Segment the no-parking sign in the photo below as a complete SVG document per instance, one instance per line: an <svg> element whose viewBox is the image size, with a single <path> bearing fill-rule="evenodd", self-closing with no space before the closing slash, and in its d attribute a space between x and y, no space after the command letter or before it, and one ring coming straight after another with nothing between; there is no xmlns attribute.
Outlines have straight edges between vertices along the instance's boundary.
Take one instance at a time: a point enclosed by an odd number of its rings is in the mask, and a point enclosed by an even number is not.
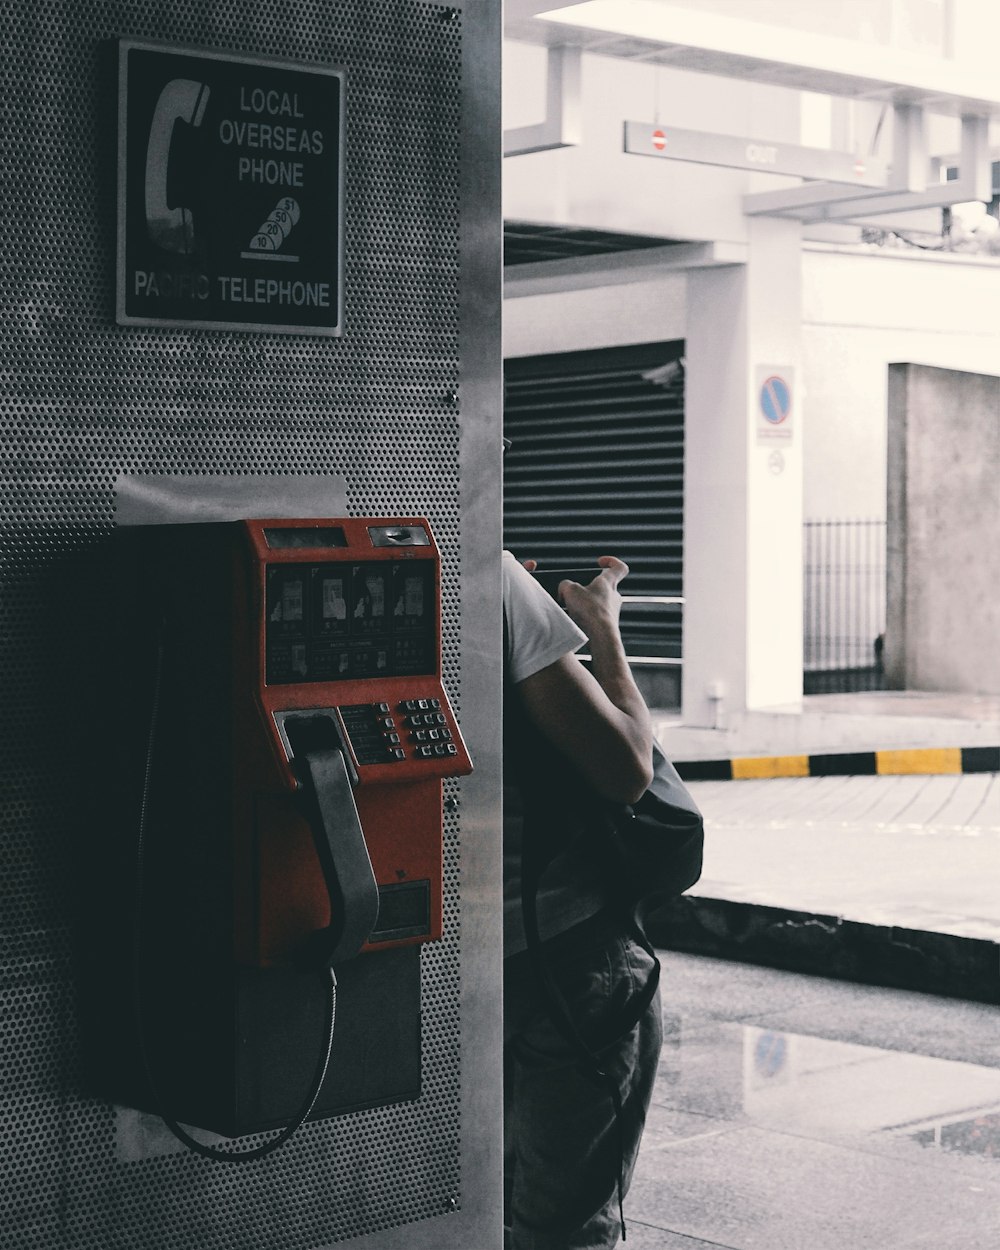
<svg viewBox="0 0 1000 1250"><path fill-rule="evenodd" d="M758 366L755 376L757 442L768 442L772 440L791 440L793 424L794 370L787 366Z"/></svg>

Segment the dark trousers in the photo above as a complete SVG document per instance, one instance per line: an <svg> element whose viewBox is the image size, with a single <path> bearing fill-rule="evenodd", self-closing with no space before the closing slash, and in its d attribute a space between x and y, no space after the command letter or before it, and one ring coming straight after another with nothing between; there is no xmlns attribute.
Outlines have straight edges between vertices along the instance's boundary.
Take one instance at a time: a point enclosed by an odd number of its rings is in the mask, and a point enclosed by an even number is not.
<svg viewBox="0 0 1000 1250"><path fill-rule="evenodd" d="M506 960L504 995L505 1019L505 1247L509 1250L609 1250L619 1243L618 1181L621 1140L610 1093L581 1071L579 1061L550 1018L527 956L521 953ZM620 923L602 915L586 921L545 944L549 971L584 1039L606 1033L610 1021L645 984L655 961ZM614 1076L621 1098L625 1189L631 1177L652 1092L662 1041L659 992L632 1030L599 1054L605 1071Z"/></svg>

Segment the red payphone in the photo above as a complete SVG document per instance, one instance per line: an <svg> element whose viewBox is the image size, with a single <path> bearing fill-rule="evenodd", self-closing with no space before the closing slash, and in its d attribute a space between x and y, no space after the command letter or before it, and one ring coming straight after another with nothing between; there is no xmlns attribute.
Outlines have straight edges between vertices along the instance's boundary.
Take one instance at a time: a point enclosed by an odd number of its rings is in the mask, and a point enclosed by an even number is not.
<svg viewBox="0 0 1000 1250"><path fill-rule="evenodd" d="M235 683L238 766L235 771L234 812L243 834L235 842L236 956L243 963L264 967L288 961L338 962L358 952L438 939L442 925L442 778L470 773L471 763L440 677L440 559L426 519L345 519L326 523L274 520L243 521L235 589L244 610L237 612L236 661L247 677Z"/></svg>
<svg viewBox="0 0 1000 1250"><path fill-rule="evenodd" d="M301 1114L316 1117L417 1097L420 1090L420 948L442 935L442 783L473 768L441 678L441 557L425 517L263 520L126 527L117 531L115 557L108 562L107 649L95 666L100 687L114 670L119 677L101 742L116 752L117 810L106 817L104 861L91 856L94 906L87 909L94 1080L104 1097L233 1137L285 1126ZM122 918L131 912L132 952L121 939ZM336 1012L327 998L330 967L336 968Z"/></svg>

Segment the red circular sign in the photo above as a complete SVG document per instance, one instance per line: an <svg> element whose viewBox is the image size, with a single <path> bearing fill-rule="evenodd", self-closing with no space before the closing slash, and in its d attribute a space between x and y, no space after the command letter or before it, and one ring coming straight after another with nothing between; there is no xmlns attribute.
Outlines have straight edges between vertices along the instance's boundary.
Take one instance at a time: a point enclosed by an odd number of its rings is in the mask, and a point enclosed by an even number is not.
<svg viewBox="0 0 1000 1250"><path fill-rule="evenodd" d="M658 129L653 131L652 136L652 144L656 150L661 151L666 147L666 138L665 134L662 130Z"/></svg>

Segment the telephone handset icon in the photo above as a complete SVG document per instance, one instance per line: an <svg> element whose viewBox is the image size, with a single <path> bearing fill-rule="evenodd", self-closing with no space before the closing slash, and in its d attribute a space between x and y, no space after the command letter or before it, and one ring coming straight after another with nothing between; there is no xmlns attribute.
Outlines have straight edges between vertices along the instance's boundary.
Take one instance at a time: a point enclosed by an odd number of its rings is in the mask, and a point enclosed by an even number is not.
<svg viewBox="0 0 1000 1250"><path fill-rule="evenodd" d="M194 224L190 208L179 205L173 206L168 201L168 172L176 122L182 121L196 127L202 123L209 96L209 86L192 80L178 78L170 81L163 87L156 105L150 128L146 160L145 187L145 207L147 230L153 242L168 251L187 255L193 252L195 244Z"/></svg>

